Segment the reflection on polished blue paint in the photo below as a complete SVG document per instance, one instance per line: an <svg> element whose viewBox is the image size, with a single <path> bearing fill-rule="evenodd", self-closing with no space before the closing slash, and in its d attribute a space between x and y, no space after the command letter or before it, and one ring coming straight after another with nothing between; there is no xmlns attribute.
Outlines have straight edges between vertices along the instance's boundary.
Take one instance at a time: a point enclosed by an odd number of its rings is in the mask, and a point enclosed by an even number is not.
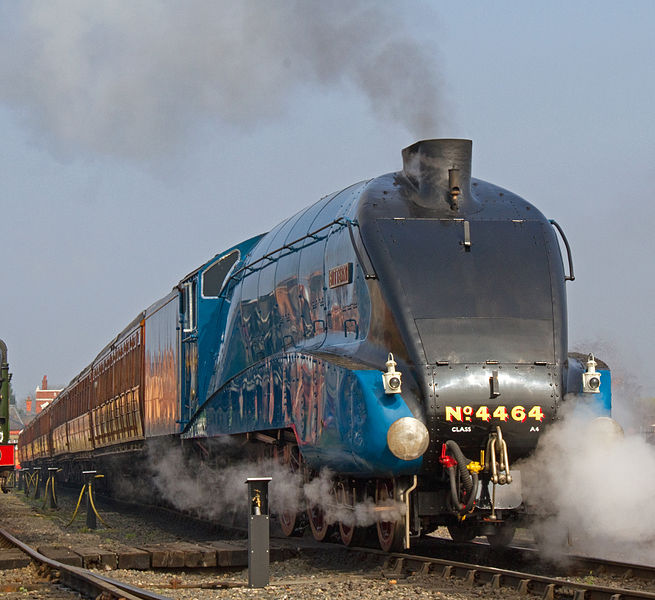
<svg viewBox="0 0 655 600"><path fill-rule="evenodd" d="M233 379L231 383L214 395L196 417L183 437L210 436L251 431L290 428L295 431L305 461L312 468L328 467L345 474L368 473L386 475L418 472L423 460L403 461L391 454L386 443L386 436L389 426L399 418L413 415L400 394L388 395L384 393L381 372L376 370L351 370L307 354L295 353L277 356L259 363Z"/></svg>

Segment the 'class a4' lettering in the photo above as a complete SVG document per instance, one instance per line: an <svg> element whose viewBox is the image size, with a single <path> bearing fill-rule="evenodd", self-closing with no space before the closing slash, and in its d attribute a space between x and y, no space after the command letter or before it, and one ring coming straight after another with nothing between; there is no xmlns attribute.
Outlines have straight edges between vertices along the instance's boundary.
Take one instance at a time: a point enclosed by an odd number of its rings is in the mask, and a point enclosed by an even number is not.
<svg viewBox="0 0 655 600"><path fill-rule="evenodd" d="M451 428L452 433L470 433L472 429L470 426L456 426Z"/></svg>

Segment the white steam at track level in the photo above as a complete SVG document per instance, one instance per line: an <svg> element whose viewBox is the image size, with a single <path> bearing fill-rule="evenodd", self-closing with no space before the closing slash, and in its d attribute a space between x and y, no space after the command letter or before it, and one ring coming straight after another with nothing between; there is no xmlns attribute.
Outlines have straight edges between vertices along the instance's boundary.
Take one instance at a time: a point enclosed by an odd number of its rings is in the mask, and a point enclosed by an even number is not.
<svg viewBox="0 0 655 600"><path fill-rule="evenodd" d="M636 434L616 437L601 435L590 425L594 417L583 410L574 410L544 434L533 457L516 466L521 469L524 493L531 504L548 515L536 529L537 534L552 553L557 554L566 549L567 536L571 552L587 553L595 556L604 555L620 560L655 564L655 447Z"/></svg>
<svg viewBox="0 0 655 600"><path fill-rule="evenodd" d="M21 109L39 142L45 141L55 153L91 153L141 159L167 153L206 118L249 130L284 113L293 98L308 86L331 91L359 91L379 118L400 123L414 136L433 134L437 109L437 78L433 59L425 48L408 34L399 6L370 0L339 0L327 3L300 0L215 2L201 0L122 2L106 0L51 0L44 2L28 1L0 5L0 103Z"/></svg>
<svg viewBox="0 0 655 600"><path fill-rule="evenodd" d="M190 514L228 525L235 523L245 524L242 518L248 510L246 479L250 477L272 477L269 489L269 509L272 514L278 514L282 511L303 511L309 506L320 508L324 513L325 522L330 525L340 521L349 526L367 527L374 524L383 517L385 521L397 521L403 516L404 504L396 501L385 502L383 511L377 510L371 498L348 507L338 504L333 494L333 473L326 469L310 482L304 484L300 475L289 471L287 467L272 460L244 461L222 466L210 465L186 459L179 447L165 447L159 446L149 453L148 463L149 475L158 494L171 505ZM131 488L122 490L123 495L134 498L135 490ZM151 488L143 498L152 501L153 496Z"/></svg>

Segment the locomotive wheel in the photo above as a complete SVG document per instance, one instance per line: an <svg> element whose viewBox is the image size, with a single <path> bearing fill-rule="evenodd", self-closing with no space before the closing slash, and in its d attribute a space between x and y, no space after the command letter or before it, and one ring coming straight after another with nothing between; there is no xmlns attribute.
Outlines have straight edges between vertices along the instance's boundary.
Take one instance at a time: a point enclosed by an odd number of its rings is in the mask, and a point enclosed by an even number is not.
<svg viewBox="0 0 655 600"><path fill-rule="evenodd" d="M278 515L278 521L284 535L288 537L298 537L303 535L306 525L305 519L303 514L296 511L281 511Z"/></svg>
<svg viewBox="0 0 655 600"><path fill-rule="evenodd" d="M366 529L343 521L339 521L339 532L342 543L346 546L359 546L364 542L366 535ZM338 484L337 495L337 500L341 511L345 511L352 510L354 519L354 495L352 489L347 482Z"/></svg>
<svg viewBox="0 0 655 600"><path fill-rule="evenodd" d="M307 510L307 515L312 534L315 540L319 541L323 541L330 538L335 533L336 525L328 524L323 509L315 505L313 506L309 506Z"/></svg>
<svg viewBox="0 0 655 600"><path fill-rule="evenodd" d="M308 504L306 511L311 531L313 536L316 541L324 541L336 537L338 529L336 523L328 523L325 511L320 505L312 504ZM336 503L336 492L335 485L333 484L329 487L328 498L322 498L320 502L325 505L334 507ZM306 476L305 482L312 480Z"/></svg>
<svg viewBox="0 0 655 600"><path fill-rule="evenodd" d="M378 520L376 526L378 537L378 542L381 549L386 552L395 552L403 549L403 545L405 528L404 517L396 521L388 521ZM380 507L389 506L391 502L396 499L395 490L395 486L393 480L388 480L378 479L376 486L376 507Z"/></svg>
<svg viewBox="0 0 655 600"><path fill-rule="evenodd" d="M453 541L459 543L467 542L473 540L478 534L476 527L468 525L459 524L447 525L448 531Z"/></svg>
<svg viewBox="0 0 655 600"><path fill-rule="evenodd" d="M515 532L515 526L505 523L498 527L495 533L486 535L487 539L490 546L494 548L499 548L508 546L513 540Z"/></svg>
<svg viewBox="0 0 655 600"><path fill-rule="evenodd" d="M303 535L307 522L304 512L300 512L296 510L285 510L279 512L277 516L283 534L288 537L298 537ZM281 462L286 465L291 473L296 473L300 470L301 458L297 445L287 444L284 448L281 458Z"/></svg>

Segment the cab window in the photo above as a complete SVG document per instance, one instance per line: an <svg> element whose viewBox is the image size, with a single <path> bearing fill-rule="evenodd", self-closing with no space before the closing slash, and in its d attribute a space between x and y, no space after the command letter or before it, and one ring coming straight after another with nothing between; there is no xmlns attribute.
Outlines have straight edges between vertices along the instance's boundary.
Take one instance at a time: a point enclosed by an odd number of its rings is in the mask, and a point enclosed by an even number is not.
<svg viewBox="0 0 655 600"><path fill-rule="evenodd" d="M239 258L239 250L234 250L211 265L202 273L202 298L214 298L218 297L220 293L226 278L232 267Z"/></svg>

